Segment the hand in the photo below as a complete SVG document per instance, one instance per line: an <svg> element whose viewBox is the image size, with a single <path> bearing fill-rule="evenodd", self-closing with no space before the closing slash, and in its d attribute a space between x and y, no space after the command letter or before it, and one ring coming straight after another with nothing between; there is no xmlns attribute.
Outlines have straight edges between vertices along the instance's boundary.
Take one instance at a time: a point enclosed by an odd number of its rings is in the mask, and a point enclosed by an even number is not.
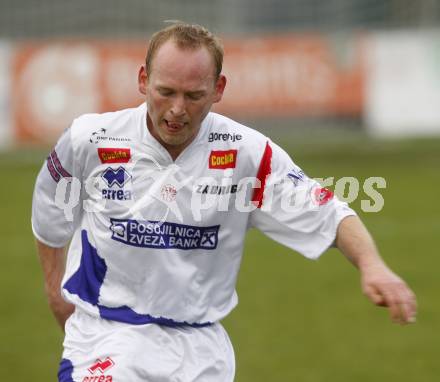
<svg viewBox="0 0 440 382"><path fill-rule="evenodd" d="M75 306L72 304L65 301L58 292L58 294L48 292L48 299L51 310L62 330L64 331L66 321L75 310Z"/></svg>
<svg viewBox="0 0 440 382"><path fill-rule="evenodd" d="M393 322L398 323L402 325L415 322L417 309L416 296L403 280L394 273L384 264L372 266L361 269L361 284L363 292L375 305L381 306L389 308L390 316Z"/></svg>
<svg viewBox="0 0 440 382"><path fill-rule="evenodd" d="M74 305L71 304L65 301L61 295L60 286L64 272L65 252L65 248L55 248L48 246L37 239L36 242L39 256L45 279L45 287L46 295L48 299L49 305L57 321L63 330L67 319L74 312Z"/></svg>

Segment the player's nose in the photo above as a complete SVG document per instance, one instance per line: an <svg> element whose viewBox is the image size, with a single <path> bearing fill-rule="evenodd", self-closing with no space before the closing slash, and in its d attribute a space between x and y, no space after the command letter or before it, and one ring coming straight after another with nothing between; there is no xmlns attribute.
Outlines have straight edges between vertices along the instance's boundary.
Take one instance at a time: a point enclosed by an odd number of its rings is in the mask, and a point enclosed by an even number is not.
<svg viewBox="0 0 440 382"><path fill-rule="evenodd" d="M174 97L171 107L171 112L173 116L179 117L185 115L186 111L186 105L184 96L176 96L178 97Z"/></svg>

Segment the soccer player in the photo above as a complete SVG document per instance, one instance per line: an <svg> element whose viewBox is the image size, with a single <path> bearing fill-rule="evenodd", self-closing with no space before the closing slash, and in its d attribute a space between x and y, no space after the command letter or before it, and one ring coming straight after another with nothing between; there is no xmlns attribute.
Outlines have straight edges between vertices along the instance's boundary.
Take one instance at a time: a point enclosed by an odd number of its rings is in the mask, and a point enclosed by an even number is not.
<svg viewBox="0 0 440 382"><path fill-rule="evenodd" d="M359 269L363 291L374 304L389 307L392 320L403 324L413 322L416 314L415 295L382 261L368 232L354 212L303 172L282 149L265 136L224 116L210 112L211 106L221 100L226 84L222 69L223 50L218 39L203 27L178 23L157 32L151 39L145 62L138 74L139 91L145 95L145 103L135 108L103 114L87 114L76 119L60 138L38 175L33 198L32 224L45 277L45 285L50 307L65 333L64 350L58 376L60 382L73 381L233 381L235 364L232 346L220 322L237 304L235 286L247 228L256 227L275 240L312 259L317 258L331 246L336 246ZM67 264L63 256L68 244Z"/></svg>

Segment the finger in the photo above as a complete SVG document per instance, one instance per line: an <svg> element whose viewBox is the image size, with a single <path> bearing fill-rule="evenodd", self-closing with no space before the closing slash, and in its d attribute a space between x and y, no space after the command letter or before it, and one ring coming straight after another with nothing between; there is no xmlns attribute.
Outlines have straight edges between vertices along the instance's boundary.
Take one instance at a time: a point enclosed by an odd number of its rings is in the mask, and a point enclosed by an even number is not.
<svg viewBox="0 0 440 382"><path fill-rule="evenodd" d="M401 323L402 321L401 301L399 298L398 293L393 289L388 288L386 291L383 291L383 296L385 300L385 306L387 306L389 310L390 319L394 322L397 323Z"/></svg>
<svg viewBox="0 0 440 382"><path fill-rule="evenodd" d="M410 289L406 287L404 292L405 294L405 300L403 304L402 303L402 308L404 315L406 323L414 323L416 320L417 309L417 305L416 298L414 294Z"/></svg>
<svg viewBox="0 0 440 382"><path fill-rule="evenodd" d="M375 287L369 286L364 289L364 293L375 305L380 306L388 307L391 320L396 323L405 324L415 322L415 317L417 309L416 299L414 294L406 284L390 284L380 285Z"/></svg>
<svg viewBox="0 0 440 382"><path fill-rule="evenodd" d="M395 302L399 305L400 311L400 323L405 324L415 322L416 304L415 296L409 288L404 284L402 284L397 286L394 292L395 294Z"/></svg>
<svg viewBox="0 0 440 382"><path fill-rule="evenodd" d="M411 312L413 316L416 316L417 314L417 310L418 308L416 295L409 289L408 288L408 292L410 296L411 306Z"/></svg>
<svg viewBox="0 0 440 382"><path fill-rule="evenodd" d="M388 291L386 297L387 303L389 304L390 312L393 321L400 324L405 324L410 323L415 321L415 316L416 308L415 297L411 291L404 285L398 285Z"/></svg>
<svg viewBox="0 0 440 382"><path fill-rule="evenodd" d="M411 307L409 302L401 302L400 304L399 302L400 311L401 309L400 322L398 323L405 324L413 322L414 318L411 313Z"/></svg>
<svg viewBox="0 0 440 382"><path fill-rule="evenodd" d="M381 293L377 290L373 288L369 287L365 289L364 293L375 305L380 306L386 306L386 302L385 299Z"/></svg>
<svg viewBox="0 0 440 382"><path fill-rule="evenodd" d="M394 301L390 303L388 307L389 307L390 317L393 322L399 324L401 324L403 320L402 321L403 318L400 304Z"/></svg>

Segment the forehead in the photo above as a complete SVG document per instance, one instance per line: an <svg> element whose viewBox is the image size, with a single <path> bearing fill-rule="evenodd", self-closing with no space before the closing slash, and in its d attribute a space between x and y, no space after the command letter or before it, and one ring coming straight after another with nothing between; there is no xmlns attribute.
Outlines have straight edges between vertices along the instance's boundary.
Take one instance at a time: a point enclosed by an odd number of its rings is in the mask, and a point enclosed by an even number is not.
<svg viewBox="0 0 440 382"><path fill-rule="evenodd" d="M214 60L207 48L203 46L199 48L181 48L176 45L174 41L170 40L162 45L155 54L152 61L151 68L150 79L160 83L165 86L182 87L199 87L214 82L215 67Z"/></svg>

